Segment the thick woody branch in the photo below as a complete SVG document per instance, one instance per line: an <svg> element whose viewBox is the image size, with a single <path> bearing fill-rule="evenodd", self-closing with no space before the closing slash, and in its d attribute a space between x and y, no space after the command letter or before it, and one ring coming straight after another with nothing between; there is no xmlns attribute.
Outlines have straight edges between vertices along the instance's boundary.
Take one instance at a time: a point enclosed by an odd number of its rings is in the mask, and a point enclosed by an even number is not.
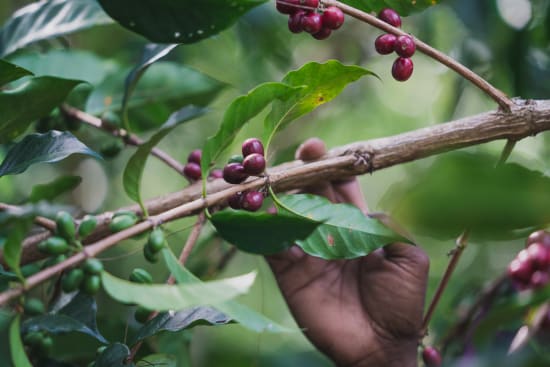
<svg viewBox="0 0 550 367"><path fill-rule="evenodd" d="M445 152L500 139L516 141L550 129L550 100L538 101L529 101L517 100L510 113L498 112L490 112L389 137L354 143L330 150L323 159L313 162L293 161L268 169L269 181L274 191L279 192L302 188L326 180L336 180L363 174ZM174 193L147 201L146 206L150 215L166 214L173 210L179 210L180 217L194 215L207 207L224 204L228 197L239 191L261 187L267 183L267 177L251 179L241 185L230 185L220 179L209 182L207 189L209 194L206 200L201 199L201 184L196 184ZM105 227L114 213L108 212L97 217L102 224L89 241L95 242L109 234ZM24 243L23 263L28 263L36 260L35 242L28 240ZM135 205L125 209L140 213L139 207ZM4 261L0 251L0 264Z"/></svg>

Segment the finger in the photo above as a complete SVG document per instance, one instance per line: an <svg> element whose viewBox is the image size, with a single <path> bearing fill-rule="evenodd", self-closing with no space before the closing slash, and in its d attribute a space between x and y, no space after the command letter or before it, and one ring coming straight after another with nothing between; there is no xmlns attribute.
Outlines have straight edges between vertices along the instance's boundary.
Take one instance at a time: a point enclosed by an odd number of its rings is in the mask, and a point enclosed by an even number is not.
<svg viewBox="0 0 550 367"><path fill-rule="evenodd" d="M391 260L402 264L409 267L410 270L419 277L426 278L429 270L429 258L422 248L416 246L403 243L394 243L389 245L388 245L383 248L385 257Z"/></svg>
<svg viewBox="0 0 550 367"><path fill-rule="evenodd" d="M333 182L332 185L335 195L337 202L349 203L359 208L364 214L368 214L368 207L363 195L361 187L357 179L354 178L349 180Z"/></svg>
<svg viewBox="0 0 550 367"><path fill-rule="evenodd" d="M305 161L311 161L319 159L326 154L326 145L320 138L310 138L303 143L296 151L296 158ZM326 182L304 188L304 192L328 198L332 202L336 202L336 196L330 183Z"/></svg>

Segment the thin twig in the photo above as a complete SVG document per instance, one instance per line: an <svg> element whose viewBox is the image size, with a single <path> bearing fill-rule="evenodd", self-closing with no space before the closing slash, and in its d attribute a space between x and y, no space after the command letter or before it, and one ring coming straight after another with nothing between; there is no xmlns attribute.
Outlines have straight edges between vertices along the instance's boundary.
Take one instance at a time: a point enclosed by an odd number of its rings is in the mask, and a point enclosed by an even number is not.
<svg viewBox="0 0 550 367"><path fill-rule="evenodd" d="M443 276L441 280L434 296L431 302L423 321L422 331L424 336L427 332L428 325L439 302L443 293L446 288L453 273L467 244L469 233L467 229L458 237L456 241L456 245L451 255L451 259Z"/></svg>
<svg viewBox="0 0 550 367"><path fill-rule="evenodd" d="M435 49L429 45L416 38L414 38L417 49L428 56L453 70L476 86L498 103L503 111L510 112L514 104L512 100L501 91L468 68L452 58ZM337 6L345 13L355 18L371 25L384 31L398 36L403 35L411 35L398 28L392 26L374 16L348 5L335 0L324 0L323 3L328 6Z"/></svg>
<svg viewBox="0 0 550 367"><path fill-rule="evenodd" d="M516 105L511 113L489 112L442 124L436 125L389 137L353 143L332 149L319 161L312 162L292 161L269 169L270 183L276 193L305 187L322 181L340 179L363 174L445 152L500 139L518 141L522 139L550 129L550 100L534 101L515 100ZM179 206L192 208L187 215L195 215L208 206L201 198L202 192L200 184L196 184L179 191L148 200L145 205L151 215L161 214ZM252 179L240 185L229 185L219 178L208 183L209 203L213 195L218 198L217 204L223 203L233 192L257 188L265 185L265 178ZM98 229L87 239L88 243L95 242L109 234L107 224L112 216L112 211L98 215ZM28 238L23 245L22 265L32 262L44 257L35 250L37 239ZM135 205L123 209L140 213L139 206ZM4 263L2 251L0 249L0 263Z"/></svg>
<svg viewBox="0 0 550 367"><path fill-rule="evenodd" d="M56 229L56 225L55 221L53 221L47 218L39 216L38 216L34 218L34 223L44 228L53 233ZM0 203L0 211L14 210L18 210L21 209L17 206L7 204L3 203Z"/></svg>
<svg viewBox="0 0 550 367"><path fill-rule="evenodd" d="M61 107L64 113L98 129L105 131L116 137L120 137L124 139L124 142L130 145L137 146L143 144L143 141L137 136L133 134L129 134L126 130L106 123L101 119L65 104ZM160 160L183 176L183 169L184 167L181 163L159 148L156 147L151 150L151 154Z"/></svg>

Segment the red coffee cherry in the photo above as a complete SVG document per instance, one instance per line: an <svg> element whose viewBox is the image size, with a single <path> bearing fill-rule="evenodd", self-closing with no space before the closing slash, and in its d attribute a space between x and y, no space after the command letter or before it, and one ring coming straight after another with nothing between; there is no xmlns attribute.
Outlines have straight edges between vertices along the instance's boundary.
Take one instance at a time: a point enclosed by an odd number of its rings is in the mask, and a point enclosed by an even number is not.
<svg viewBox="0 0 550 367"><path fill-rule="evenodd" d="M306 13L304 10L299 10L293 14L289 15L288 26L289 30L293 33L299 33L303 32L303 29L301 24L302 18Z"/></svg>
<svg viewBox="0 0 550 367"><path fill-rule="evenodd" d="M242 163L244 168L244 172L249 175L258 175L265 171L266 163L265 159L262 154L254 153L247 156Z"/></svg>
<svg viewBox="0 0 550 367"><path fill-rule="evenodd" d="M530 263L526 261L522 261L517 258L510 262L508 269L508 273L509 277L513 280L521 283L525 283L529 282L533 271L532 267Z"/></svg>
<svg viewBox="0 0 550 367"><path fill-rule="evenodd" d="M248 178L248 175L244 172L244 168L242 164L236 163L229 163L224 167L223 172L223 177L226 182L233 184L237 184L241 183Z"/></svg>
<svg viewBox="0 0 550 367"><path fill-rule="evenodd" d="M276 8L280 13L285 14L292 14L298 10L300 5L300 0L277 0L276 3Z"/></svg>
<svg viewBox="0 0 550 367"><path fill-rule="evenodd" d="M398 13L394 10L390 8L386 8L379 12L378 18L387 23L395 27L400 28L402 24L401 19L401 18Z"/></svg>
<svg viewBox="0 0 550 367"><path fill-rule="evenodd" d="M550 280L550 276L547 271L544 271L538 270L534 272L533 273L529 282L529 284L532 288L537 289L541 288L547 285Z"/></svg>
<svg viewBox="0 0 550 367"><path fill-rule="evenodd" d="M414 41L413 38L407 35L403 35L398 37L397 37L394 48L395 52L400 56L405 58L410 57L414 54L416 50L416 46Z"/></svg>
<svg viewBox="0 0 550 367"><path fill-rule="evenodd" d="M318 33L322 28L322 19L320 14L314 12L310 12L303 16L301 21L301 25L304 31L309 33L312 34Z"/></svg>
<svg viewBox="0 0 550 367"><path fill-rule="evenodd" d="M228 199L228 204L231 208L236 210L241 209L242 209L243 197L244 197L243 192L237 192Z"/></svg>
<svg viewBox="0 0 550 367"><path fill-rule="evenodd" d="M426 347L425 347L422 353L422 357L424 362L427 367L440 367L442 364L442 358L440 353L436 348L430 346Z"/></svg>
<svg viewBox="0 0 550 367"><path fill-rule="evenodd" d="M264 155L264 149L263 145L259 139L255 138L250 138L246 140L245 140L242 145L242 153L243 157L245 157L253 153L257 153L263 155Z"/></svg>
<svg viewBox="0 0 550 367"><path fill-rule="evenodd" d="M392 75L396 81L405 81L409 79L412 74L414 67L412 60L409 58L398 57L395 61L392 67Z"/></svg>
<svg viewBox="0 0 550 367"><path fill-rule="evenodd" d="M322 17L322 22L323 26L330 29L335 30L339 28L343 25L345 19L344 14L338 7L334 6L328 6L324 11Z"/></svg>
<svg viewBox="0 0 550 367"><path fill-rule="evenodd" d="M527 249L527 253L529 257L530 261L536 269L541 270L548 270L550 263L549 264L550 254L550 248L545 247L542 243L535 242L530 245Z"/></svg>
<svg viewBox="0 0 550 367"><path fill-rule="evenodd" d="M184 167L183 174L184 172L185 177L189 179L191 181L196 181L201 179L201 169L199 164L191 162L192 163L187 163Z"/></svg>
<svg viewBox="0 0 550 367"><path fill-rule="evenodd" d="M222 178L223 176L223 171L220 169L213 169L209 174L209 178L216 179Z"/></svg>
<svg viewBox="0 0 550 367"><path fill-rule="evenodd" d="M195 163L199 165L201 164L202 151L199 149L198 149L191 152L188 157L187 160L188 163Z"/></svg>
<svg viewBox="0 0 550 367"><path fill-rule="evenodd" d="M312 34L313 38L314 38L318 40L323 40L327 38L331 35L332 31L331 29L326 27L322 27L320 31L316 33Z"/></svg>
<svg viewBox="0 0 550 367"><path fill-rule="evenodd" d="M390 54L394 51L395 45L397 38L395 35L391 34L383 34L376 38L375 43L375 48L378 53L382 55L385 55Z"/></svg>
<svg viewBox="0 0 550 367"><path fill-rule="evenodd" d="M544 231L545 230L540 230L534 232L530 234L526 241L526 246L528 246L533 243L538 242L548 247L550 247L550 232Z"/></svg>
<svg viewBox="0 0 550 367"><path fill-rule="evenodd" d="M242 208L248 211L252 211L253 212L258 210L261 208L264 199L263 194L257 191L250 191L244 195L244 197L242 201Z"/></svg>

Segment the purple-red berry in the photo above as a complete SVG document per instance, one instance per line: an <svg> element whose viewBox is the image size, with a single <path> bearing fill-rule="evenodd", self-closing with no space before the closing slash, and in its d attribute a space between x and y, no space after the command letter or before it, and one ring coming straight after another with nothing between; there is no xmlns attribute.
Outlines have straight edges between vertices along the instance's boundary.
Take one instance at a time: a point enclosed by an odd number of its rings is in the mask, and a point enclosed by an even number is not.
<svg viewBox="0 0 550 367"><path fill-rule="evenodd" d="M242 145L242 153L243 157L245 157L251 154L256 153L263 155L264 155L264 148L262 143L259 139L255 138L250 138L246 140L245 140Z"/></svg>
<svg viewBox="0 0 550 367"><path fill-rule="evenodd" d="M186 178L187 178L191 181L196 181L201 179L201 168L199 164L192 162L191 163L187 163L184 167L183 172Z"/></svg>
<svg viewBox="0 0 550 367"><path fill-rule="evenodd" d="M309 10L313 10L319 7L319 0L301 0L299 1L302 6L309 8L312 8Z"/></svg>
<svg viewBox="0 0 550 367"><path fill-rule="evenodd" d="M261 208L264 199L263 194L257 191L251 191L247 193L243 196L242 203L242 208L248 211L252 211L253 212L258 210Z"/></svg>
<svg viewBox="0 0 550 367"><path fill-rule="evenodd" d="M392 68L392 75L396 81L405 81L409 79L413 72L414 66L412 60L409 58L398 57L394 62Z"/></svg>
<svg viewBox="0 0 550 367"><path fill-rule="evenodd" d="M537 242L542 244L547 247L550 247L550 232L544 231L545 230L540 230L534 232L530 234L526 241L526 246L528 246L533 243Z"/></svg>
<svg viewBox="0 0 550 367"><path fill-rule="evenodd" d="M228 204L231 208L236 210L241 209L242 209L242 205L243 199L244 196L242 192L238 192L234 194L228 199Z"/></svg>
<svg viewBox="0 0 550 367"><path fill-rule="evenodd" d="M530 286L535 289L541 288L547 285L550 279L550 276L547 271L542 271L538 270L532 273L529 283Z"/></svg>
<svg viewBox="0 0 550 367"><path fill-rule="evenodd" d="M309 33L312 34L318 33L322 28L322 16L319 14L314 12L310 12L303 16L301 20L301 25L304 31Z"/></svg>
<svg viewBox="0 0 550 367"><path fill-rule="evenodd" d="M223 177L226 182L233 184L237 184L241 183L248 178L248 175L244 172L244 168L242 164L238 163L229 163L224 167L223 172Z"/></svg>
<svg viewBox="0 0 550 367"><path fill-rule="evenodd" d="M302 17L307 13L303 10L299 10L293 14L289 15L288 26L289 30L293 33L301 33L303 30L301 23L302 19Z"/></svg>
<svg viewBox="0 0 550 367"><path fill-rule="evenodd" d="M292 14L298 10L300 5L300 0L277 0L276 3L276 8L280 13L287 14Z"/></svg>
<svg viewBox="0 0 550 367"><path fill-rule="evenodd" d="M427 367L440 367L442 364L442 358L440 353L436 348L430 346L426 347L425 347L422 353L422 357L424 362Z"/></svg>
<svg viewBox="0 0 550 367"><path fill-rule="evenodd" d="M328 6L324 11L322 17L322 22L323 26L330 29L335 30L341 27L344 22L344 13L338 7L334 6Z"/></svg>
<svg viewBox="0 0 550 367"><path fill-rule="evenodd" d="M410 57L414 54L416 50L416 46L413 38L407 35L404 35L397 37L394 47L395 52L400 56L406 58Z"/></svg>
<svg viewBox="0 0 550 367"><path fill-rule="evenodd" d="M517 258L510 262L508 269L508 274L511 279L517 282L521 283L525 283L529 282L532 274L532 267L530 263L526 261L522 261Z"/></svg>
<svg viewBox="0 0 550 367"><path fill-rule="evenodd" d="M223 171L220 169L214 169L209 173L209 177L213 179L218 179L223 177Z"/></svg>
<svg viewBox="0 0 550 367"><path fill-rule="evenodd" d="M322 40L326 39L331 35L332 31L331 29L323 26L319 32L312 34L313 38L314 38L318 40Z"/></svg>
<svg viewBox="0 0 550 367"><path fill-rule="evenodd" d="M394 10L390 8L386 8L379 12L378 18L387 23L393 26L398 28L401 27L402 21L401 23L401 18L398 13Z"/></svg>
<svg viewBox="0 0 550 367"><path fill-rule="evenodd" d="M187 159L187 162L190 163L195 163L199 165L201 164L202 151L199 149L195 150L193 150L189 155Z"/></svg>
<svg viewBox="0 0 550 367"><path fill-rule="evenodd" d="M258 175L265 171L266 163L265 159L262 154L254 153L247 156L244 160L242 164L244 168L244 172L249 175Z"/></svg>
<svg viewBox="0 0 550 367"><path fill-rule="evenodd" d="M539 270L548 270L550 263L550 248L545 247L542 243L534 242L526 249L530 260L535 268Z"/></svg>
<svg viewBox="0 0 550 367"><path fill-rule="evenodd" d="M375 43L375 48L378 53L382 55L384 55L391 54L394 50L395 45L397 38L395 35L391 34L383 34L376 38Z"/></svg>

